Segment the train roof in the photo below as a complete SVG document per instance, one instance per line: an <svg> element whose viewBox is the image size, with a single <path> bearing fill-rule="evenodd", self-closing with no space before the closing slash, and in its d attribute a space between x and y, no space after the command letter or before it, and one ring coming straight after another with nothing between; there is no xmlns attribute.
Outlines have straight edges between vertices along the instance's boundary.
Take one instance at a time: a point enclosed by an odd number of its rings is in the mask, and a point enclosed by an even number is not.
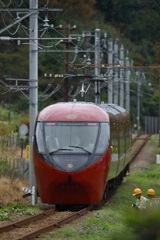
<svg viewBox="0 0 160 240"><path fill-rule="evenodd" d="M56 104L63 104L67 103L65 104L72 103L81 104L85 105L84 104L88 105L89 104L94 105L106 110L106 111L111 113L115 115L120 113L124 113L126 112L125 108L122 108L122 107L115 104L110 104L112 103L108 104L103 103L99 104L96 104L92 102L82 102L78 101L78 102L76 101L72 101L74 102L60 102Z"/></svg>
<svg viewBox="0 0 160 240"><path fill-rule="evenodd" d="M54 104L51 105L45 108L40 112L38 116L37 121L109 121L109 116L106 111L99 107L95 104L94 103L78 102L72 101L74 102L61 102Z"/></svg>
<svg viewBox="0 0 160 240"><path fill-rule="evenodd" d="M125 109L115 104L107 104L101 103L103 104L96 104L92 102L82 102L75 101L71 102L61 102L53 104L43 109L39 114L37 118L38 121L68 121L109 121L109 115L111 114L112 116L123 115L127 112L126 111Z"/></svg>
<svg viewBox="0 0 160 240"><path fill-rule="evenodd" d="M122 113L126 113L126 110L120 106L119 106L115 104L109 104L101 103L99 106L103 109L104 109L109 113L113 113L111 114L116 115Z"/></svg>

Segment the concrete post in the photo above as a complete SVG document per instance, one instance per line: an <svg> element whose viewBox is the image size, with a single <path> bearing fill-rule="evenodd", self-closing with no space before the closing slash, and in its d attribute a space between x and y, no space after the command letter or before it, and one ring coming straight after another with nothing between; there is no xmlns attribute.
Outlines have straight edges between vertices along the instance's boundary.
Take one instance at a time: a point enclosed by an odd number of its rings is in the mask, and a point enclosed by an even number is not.
<svg viewBox="0 0 160 240"><path fill-rule="evenodd" d="M35 122L38 111L38 39L38 11L36 12L30 16L30 28L29 26L30 31L29 52L29 69L30 89L29 110L30 120L29 124L30 124L29 138L30 148L30 153L29 172L29 176L30 188L31 190L33 186L36 186L35 179L34 169L33 166L33 142L34 130ZM36 1L30 0L30 9L38 9L38 0ZM30 198L30 202L32 205L32 198Z"/></svg>
<svg viewBox="0 0 160 240"><path fill-rule="evenodd" d="M123 45L121 45L120 52L120 66L122 66L122 68L120 68L120 106L123 107L124 107L124 67L123 69L124 65L124 49Z"/></svg>
<svg viewBox="0 0 160 240"><path fill-rule="evenodd" d="M125 62L126 69L125 70L125 79L126 85L125 83L126 87L125 90L126 94L125 103L125 107L128 112L130 112L130 69L128 67L130 66L130 62L128 57L126 57Z"/></svg>
<svg viewBox="0 0 160 240"><path fill-rule="evenodd" d="M115 69L114 67L114 103L118 105L119 103L118 104L119 95L119 91L118 76L118 68L115 67L117 64L118 65L119 65L118 60L118 39L116 39L114 45L114 65Z"/></svg>
<svg viewBox="0 0 160 240"><path fill-rule="evenodd" d="M100 29L95 29L95 78L99 79L100 75ZM100 104L100 81L96 80L98 81L95 81L95 103Z"/></svg>
<svg viewBox="0 0 160 240"><path fill-rule="evenodd" d="M113 41L110 37L108 40L108 66L112 68L109 68L108 73L108 82L109 80L108 85L108 103L113 103L113 67L112 69L113 63Z"/></svg>
<svg viewBox="0 0 160 240"><path fill-rule="evenodd" d="M140 73L139 69L136 73L137 77L137 134L139 134L140 128L140 84L141 86L140 79Z"/></svg>

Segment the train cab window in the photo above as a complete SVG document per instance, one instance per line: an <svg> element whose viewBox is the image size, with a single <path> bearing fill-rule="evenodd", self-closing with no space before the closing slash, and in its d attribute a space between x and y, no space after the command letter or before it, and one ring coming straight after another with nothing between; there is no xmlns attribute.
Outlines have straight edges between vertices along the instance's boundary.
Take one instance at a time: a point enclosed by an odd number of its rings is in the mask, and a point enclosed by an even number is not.
<svg viewBox="0 0 160 240"><path fill-rule="evenodd" d="M107 147L109 143L109 124L107 123L91 123L83 122L79 123L61 122L53 123L49 123L45 122L47 123L38 123L36 127L36 141L39 152L43 152L45 151L49 153L56 150L65 148L67 153L67 148L69 153L77 151L82 152L83 150L81 149L83 149L91 153L92 153L95 148L95 154L98 153L104 153L104 152ZM72 147L72 152L71 150Z"/></svg>
<svg viewBox="0 0 160 240"><path fill-rule="evenodd" d="M36 131L35 134L36 138L36 142L38 150L40 153L44 153L45 152L44 147L45 141L44 143L43 132L43 124L42 123L38 123L36 127Z"/></svg>
<svg viewBox="0 0 160 240"><path fill-rule="evenodd" d="M50 165L62 170L69 171L76 171L90 165L99 160L106 150L109 144L109 123L89 122L42 122L44 123L39 122L36 126L35 137L35 142L39 153L42 154L44 161ZM69 167L72 166L72 169Z"/></svg>
<svg viewBox="0 0 160 240"><path fill-rule="evenodd" d="M59 149L65 149L66 153L68 149L69 154L70 153L78 151L79 152L84 152L83 148L89 152L92 152L95 146L98 134L99 128L99 123L88 123L80 122L82 123L62 122L55 122L57 123L49 122L42 123L38 122L36 128L36 132L35 132L37 147L39 152L44 152L44 150L49 153L53 151L55 151Z"/></svg>

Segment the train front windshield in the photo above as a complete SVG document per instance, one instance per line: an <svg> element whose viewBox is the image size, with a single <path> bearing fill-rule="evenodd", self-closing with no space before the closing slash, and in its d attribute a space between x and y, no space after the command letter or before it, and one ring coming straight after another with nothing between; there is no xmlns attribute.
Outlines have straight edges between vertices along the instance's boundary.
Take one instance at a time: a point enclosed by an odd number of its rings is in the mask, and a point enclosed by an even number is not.
<svg viewBox="0 0 160 240"><path fill-rule="evenodd" d="M38 122L36 126L35 137L36 144L38 152L46 163L58 169L63 171L72 172L80 170L86 167L91 165L100 159L105 152L109 144L109 138L110 134L109 129L109 123L105 122L104 123L86 122Z"/></svg>

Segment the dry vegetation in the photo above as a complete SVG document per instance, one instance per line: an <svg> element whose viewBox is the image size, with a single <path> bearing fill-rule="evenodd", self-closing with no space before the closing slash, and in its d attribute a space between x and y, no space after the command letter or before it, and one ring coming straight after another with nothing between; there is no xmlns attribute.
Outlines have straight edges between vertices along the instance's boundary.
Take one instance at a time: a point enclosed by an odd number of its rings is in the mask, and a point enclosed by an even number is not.
<svg viewBox="0 0 160 240"><path fill-rule="evenodd" d="M23 192L22 191L22 187L27 186L28 186L28 183L22 181L18 179L11 179L7 177L1 177L0 180L0 207L3 207L16 202L19 203L24 204L28 204L28 198L22 198L22 195L25 193Z"/></svg>
<svg viewBox="0 0 160 240"><path fill-rule="evenodd" d="M22 191L22 187L28 187L28 182L24 181L21 180L17 178L17 179L10 178L6 176L1 176L0 179L0 207L8 206L9 205L15 203L28 204L28 198L24 198L21 196L25 193ZM10 149L10 151L2 151L1 154L1 158L4 159L12 159L14 155L14 158L19 158L21 155L21 150L15 151L14 149Z"/></svg>

